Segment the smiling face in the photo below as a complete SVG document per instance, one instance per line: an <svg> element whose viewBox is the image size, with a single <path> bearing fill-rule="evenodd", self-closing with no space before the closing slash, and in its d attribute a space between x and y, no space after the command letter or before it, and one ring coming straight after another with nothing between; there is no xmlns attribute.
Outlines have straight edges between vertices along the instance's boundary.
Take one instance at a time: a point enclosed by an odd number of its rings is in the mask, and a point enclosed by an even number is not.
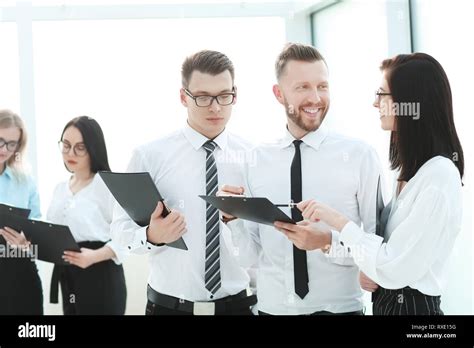
<svg viewBox="0 0 474 348"><path fill-rule="evenodd" d="M91 165L90 155L88 153L86 149L82 135L78 128L71 126L65 130L62 139L63 145L63 149L62 154L64 163L66 167L69 171L73 173L90 171Z"/></svg>
<svg viewBox="0 0 474 348"><path fill-rule="evenodd" d="M213 100L211 105L203 107L197 106L194 100L182 88L180 92L181 103L188 109L188 122L190 126L198 132L210 139L214 138L222 132L230 118L233 106L236 100L232 104L223 106L218 104L216 99ZM216 75L212 75L195 70L192 74L187 88L191 95L195 97L200 96L216 96L227 93L233 92L233 82L231 74L228 70Z"/></svg>
<svg viewBox="0 0 474 348"><path fill-rule="evenodd" d="M20 129L17 127L9 127L7 128L0 128L0 139L3 139L2 143L5 142L4 146L0 148L0 168L4 168L6 164L15 153L18 146L12 151L7 149L7 143L11 143L15 142L17 143L20 141L21 133Z"/></svg>
<svg viewBox="0 0 474 348"><path fill-rule="evenodd" d="M395 115L392 108L393 100L391 95L380 95L376 97L373 106L379 109L379 113L381 122L381 129L389 131L396 131L395 119ZM382 75L382 79L381 84L379 88L379 92L384 93L391 93L388 84L386 77L386 72L384 71Z"/></svg>
<svg viewBox="0 0 474 348"><path fill-rule="evenodd" d="M278 84L273 87L274 95L281 104L285 106L288 120L288 128L293 135L301 138L309 132L317 130L322 123L329 109L330 99L328 80L328 71L325 63L321 60L311 62L291 60L287 64Z"/></svg>

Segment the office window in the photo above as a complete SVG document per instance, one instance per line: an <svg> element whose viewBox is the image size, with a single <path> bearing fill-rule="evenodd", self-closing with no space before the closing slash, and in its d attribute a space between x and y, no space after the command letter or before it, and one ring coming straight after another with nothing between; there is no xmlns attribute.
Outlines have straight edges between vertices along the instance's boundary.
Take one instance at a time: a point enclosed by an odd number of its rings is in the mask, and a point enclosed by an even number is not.
<svg viewBox="0 0 474 348"><path fill-rule="evenodd" d="M0 22L0 36L1 40L0 53L0 108L5 108L10 109L16 113L20 113L19 80L18 52L17 31L17 27L15 23L10 23Z"/></svg>
<svg viewBox="0 0 474 348"><path fill-rule="evenodd" d="M285 115L272 94L273 68L274 59L284 43L284 20L279 18L221 18L214 19L119 20L101 21L39 22L33 24L38 147L38 173L42 179L41 192L45 204L49 202L55 184L66 176L57 145L62 129L68 120L78 115L88 115L96 118L103 128L106 137L112 169L118 171L125 169L133 149L138 145L168 133L183 126L187 117L186 110L179 101L179 90L181 86L180 68L185 56L202 49L215 49L226 53L235 64L238 99L229 127L233 132L247 135L254 141L266 140L285 128Z"/></svg>
<svg viewBox="0 0 474 348"><path fill-rule="evenodd" d="M328 63L331 100L331 107L325 121L331 128L341 133L359 138L363 138L377 149L385 168L387 168L388 152L388 135L381 131L378 111L372 106L375 91L379 86L381 78L379 67L382 60L386 58L388 53L386 6L384 2L355 1L340 2L314 14L312 19L314 31L314 44L322 53Z"/></svg>

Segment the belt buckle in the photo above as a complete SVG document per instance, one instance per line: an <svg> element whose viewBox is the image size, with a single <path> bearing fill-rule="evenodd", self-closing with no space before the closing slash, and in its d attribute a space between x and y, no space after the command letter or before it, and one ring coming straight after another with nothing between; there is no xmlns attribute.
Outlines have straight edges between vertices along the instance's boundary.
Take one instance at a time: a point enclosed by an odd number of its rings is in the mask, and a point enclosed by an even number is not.
<svg viewBox="0 0 474 348"><path fill-rule="evenodd" d="M194 302L193 305L193 314L196 315L215 315L215 303L213 302Z"/></svg>

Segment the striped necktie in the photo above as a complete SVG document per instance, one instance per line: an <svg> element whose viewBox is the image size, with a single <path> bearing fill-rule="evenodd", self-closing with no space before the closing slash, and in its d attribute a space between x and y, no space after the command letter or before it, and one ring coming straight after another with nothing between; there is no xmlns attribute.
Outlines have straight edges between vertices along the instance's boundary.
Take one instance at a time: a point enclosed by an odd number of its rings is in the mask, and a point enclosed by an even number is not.
<svg viewBox="0 0 474 348"><path fill-rule="evenodd" d="M206 203L206 232L205 277L205 286L211 293L213 295L218 291L221 286L220 263L220 257L219 238L220 234L219 227L219 214L218 210L208 203ZM218 189L218 184L217 167L213 153L217 144L210 140L203 145L206 152L206 195L211 196L215 196Z"/></svg>

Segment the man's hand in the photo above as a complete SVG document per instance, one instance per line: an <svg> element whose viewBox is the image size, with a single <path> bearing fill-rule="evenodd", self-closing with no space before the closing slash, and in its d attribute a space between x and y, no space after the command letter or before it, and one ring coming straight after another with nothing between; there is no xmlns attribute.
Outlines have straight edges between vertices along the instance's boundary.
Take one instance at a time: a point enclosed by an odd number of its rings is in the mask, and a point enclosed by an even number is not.
<svg viewBox="0 0 474 348"><path fill-rule="evenodd" d="M275 228L284 233L291 242L298 248L302 250L309 250L322 249L323 252L327 252L331 246L332 236L330 229L321 227L306 221L300 221L297 225L278 221L274 223Z"/></svg>
<svg viewBox="0 0 474 348"><path fill-rule="evenodd" d="M163 211L164 207L163 203L160 201L152 214L150 218L150 223L147 229L147 240L155 244L170 243L178 240L187 230L184 215L173 209L164 219L161 215Z"/></svg>
<svg viewBox="0 0 474 348"><path fill-rule="evenodd" d="M217 193L216 196L243 196L245 190L244 188L239 186L223 185ZM222 211L221 212L222 216L227 220L231 220L235 219L235 217Z"/></svg>
<svg viewBox="0 0 474 348"><path fill-rule="evenodd" d="M0 229L0 235L3 236L7 243L12 246L16 248L20 248L24 250L29 248L31 244L26 238L23 232L20 233L13 229L9 227L4 227L4 229Z"/></svg>
<svg viewBox="0 0 474 348"><path fill-rule="evenodd" d="M363 289L370 292L375 292L379 286L378 285L378 284L373 281L362 272L360 272L359 279L362 290Z"/></svg>
<svg viewBox="0 0 474 348"><path fill-rule="evenodd" d="M322 221L331 226L335 229L340 232L342 229L349 221L345 216L334 209L330 207L315 201L316 200L306 200L298 203L297 208L302 212L302 216L307 220L314 222Z"/></svg>

